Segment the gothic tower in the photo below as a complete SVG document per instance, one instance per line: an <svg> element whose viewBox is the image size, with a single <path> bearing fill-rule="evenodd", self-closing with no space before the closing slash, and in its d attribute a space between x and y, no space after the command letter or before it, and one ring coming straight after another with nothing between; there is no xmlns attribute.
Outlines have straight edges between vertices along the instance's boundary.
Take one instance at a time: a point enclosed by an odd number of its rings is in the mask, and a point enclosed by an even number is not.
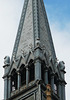
<svg viewBox="0 0 70 100"><path fill-rule="evenodd" d="M4 83L4 100L66 100L65 97L65 84L66 84L64 76L65 72L65 66L63 61L58 62L56 56L54 48L50 30L48 21L45 8L44 5L43 0L25 0L23 8L19 25L16 38L12 55L11 60L7 55L4 59L4 67L3 65L4 71L4 77L3 75Z"/></svg>

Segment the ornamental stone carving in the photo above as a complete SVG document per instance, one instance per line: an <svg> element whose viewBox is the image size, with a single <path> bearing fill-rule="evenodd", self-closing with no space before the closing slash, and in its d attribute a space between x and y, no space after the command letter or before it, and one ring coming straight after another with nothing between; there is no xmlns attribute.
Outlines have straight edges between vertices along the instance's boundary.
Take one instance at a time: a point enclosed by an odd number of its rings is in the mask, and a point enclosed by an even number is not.
<svg viewBox="0 0 70 100"><path fill-rule="evenodd" d="M60 70L64 70L65 68L65 63L62 61L59 62Z"/></svg>
<svg viewBox="0 0 70 100"><path fill-rule="evenodd" d="M5 56L4 61L4 62L5 65L9 65L10 63L10 57L9 56Z"/></svg>

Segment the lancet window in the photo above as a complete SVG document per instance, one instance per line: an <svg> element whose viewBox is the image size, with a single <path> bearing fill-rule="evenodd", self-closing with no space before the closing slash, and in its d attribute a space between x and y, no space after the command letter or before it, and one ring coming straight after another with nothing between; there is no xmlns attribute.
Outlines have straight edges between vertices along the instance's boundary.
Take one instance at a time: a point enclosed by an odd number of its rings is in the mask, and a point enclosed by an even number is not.
<svg viewBox="0 0 70 100"><path fill-rule="evenodd" d="M17 74L16 69L12 69L14 70L11 72L11 91L15 91L17 88Z"/></svg>
<svg viewBox="0 0 70 100"><path fill-rule="evenodd" d="M51 84L51 73L52 71L50 67L48 70L48 84Z"/></svg>
<svg viewBox="0 0 70 100"><path fill-rule="evenodd" d="M26 84L26 69L23 63L20 68L21 80L21 86Z"/></svg>
<svg viewBox="0 0 70 100"><path fill-rule="evenodd" d="M44 81L44 72L45 66L45 62L42 62L41 65L41 76L43 83Z"/></svg>
<svg viewBox="0 0 70 100"><path fill-rule="evenodd" d="M29 70L29 82L33 81L35 78L35 69L33 60L31 59L29 63L29 68L28 66Z"/></svg>
<svg viewBox="0 0 70 100"><path fill-rule="evenodd" d="M54 87L55 93L56 95L58 91L57 84L58 76L59 75L55 74L54 81Z"/></svg>

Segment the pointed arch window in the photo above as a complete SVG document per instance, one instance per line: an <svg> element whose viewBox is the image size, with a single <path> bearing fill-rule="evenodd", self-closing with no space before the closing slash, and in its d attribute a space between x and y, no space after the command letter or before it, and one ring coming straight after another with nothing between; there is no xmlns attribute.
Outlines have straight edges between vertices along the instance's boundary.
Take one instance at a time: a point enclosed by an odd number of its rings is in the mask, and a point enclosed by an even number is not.
<svg viewBox="0 0 70 100"><path fill-rule="evenodd" d="M35 69L34 64L32 58L29 63L29 82L33 81L35 78Z"/></svg>
<svg viewBox="0 0 70 100"><path fill-rule="evenodd" d="M12 69L14 70L11 72L11 91L15 91L17 88L17 74L16 69Z"/></svg>
<svg viewBox="0 0 70 100"><path fill-rule="evenodd" d="M21 86L25 85L26 83L26 69L24 64L22 64L20 68L21 80Z"/></svg>
<svg viewBox="0 0 70 100"><path fill-rule="evenodd" d="M57 82L58 83L57 81L58 79L58 74L56 72L54 79L54 86L55 94L57 94L58 90Z"/></svg>
<svg viewBox="0 0 70 100"><path fill-rule="evenodd" d="M52 69L50 67L48 70L48 84L51 84L51 77Z"/></svg>
<svg viewBox="0 0 70 100"><path fill-rule="evenodd" d="M44 81L44 74L45 62L42 62L41 65L41 76L43 83Z"/></svg>

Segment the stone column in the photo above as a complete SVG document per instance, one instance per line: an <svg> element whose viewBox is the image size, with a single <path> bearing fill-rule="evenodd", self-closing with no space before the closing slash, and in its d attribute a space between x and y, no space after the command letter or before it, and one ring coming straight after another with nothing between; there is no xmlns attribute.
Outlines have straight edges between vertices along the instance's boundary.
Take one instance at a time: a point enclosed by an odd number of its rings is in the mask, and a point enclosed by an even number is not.
<svg viewBox="0 0 70 100"><path fill-rule="evenodd" d="M45 76L44 74L45 79L45 83L47 86L48 82L48 70L46 66L45 71Z"/></svg>
<svg viewBox="0 0 70 100"><path fill-rule="evenodd" d="M9 76L8 81L8 98L10 98L11 94L11 76Z"/></svg>
<svg viewBox="0 0 70 100"><path fill-rule="evenodd" d="M38 94L38 100L41 100L41 85L39 83L38 88L38 92L39 96Z"/></svg>
<svg viewBox="0 0 70 100"><path fill-rule="evenodd" d="M29 80L29 70L27 65L26 70L26 86L28 86Z"/></svg>
<svg viewBox="0 0 70 100"><path fill-rule="evenodd" d="M51 86L53 93L54 91L54 73L52 73L51 76Z"/></svg>
<svg viewBox="0 0 70 100"><path fill-rule="evenodd" d="M66 100L65 93L65 84L66 86L65 77L65 72L66 74L65 67L65 63L62 61L60 61L59 64L60 71L62 80L62 100Z"/></svg>
<svg viewBox="0 0 70 100"><path fill-rule="evenodd" d="M60 99L58 100L62 100L62 91L61 93L62 89L61 88L62 84L61 86L61 82L62 81L58 80L58 95Z"/></svg>
<svg viewBox="0 0 70 100"><path fill-rule="evenodd" d="M4 100L7 100L8 96L8 78L6 76L4 79Z"/></svg>
<svg viewBox="0 0 70 100"><path fill-rule="evenodd" d="M65 93L65 84L67 83L63 82L62 83L62 100L66 100Z"/></svg>
<svg viewBox="0 0 70 100"><path fill-rule="evenodd" d="M18 90L20 88L21 84L21 75L19 71L17 72L18 76L18 85L17 83L18 86Z"/></svg>
<svg viewBox="0 0 70 100"><path fill-rule="evenodd" d="M37 39L35 42L37 43L35 44L36 46L34 50L36 51L34 51L34 55L35 61L34 59L35 63L35 80L41 80L41 66L42 54L41 50L42 51L40 44L40 39Z"/></svg>
<svg viewBox="0 0 70 100"><path fill-rule="evenodd" d="M35 80L41 80L41 62L38 58L36 61L35 59Z"/></svg>

